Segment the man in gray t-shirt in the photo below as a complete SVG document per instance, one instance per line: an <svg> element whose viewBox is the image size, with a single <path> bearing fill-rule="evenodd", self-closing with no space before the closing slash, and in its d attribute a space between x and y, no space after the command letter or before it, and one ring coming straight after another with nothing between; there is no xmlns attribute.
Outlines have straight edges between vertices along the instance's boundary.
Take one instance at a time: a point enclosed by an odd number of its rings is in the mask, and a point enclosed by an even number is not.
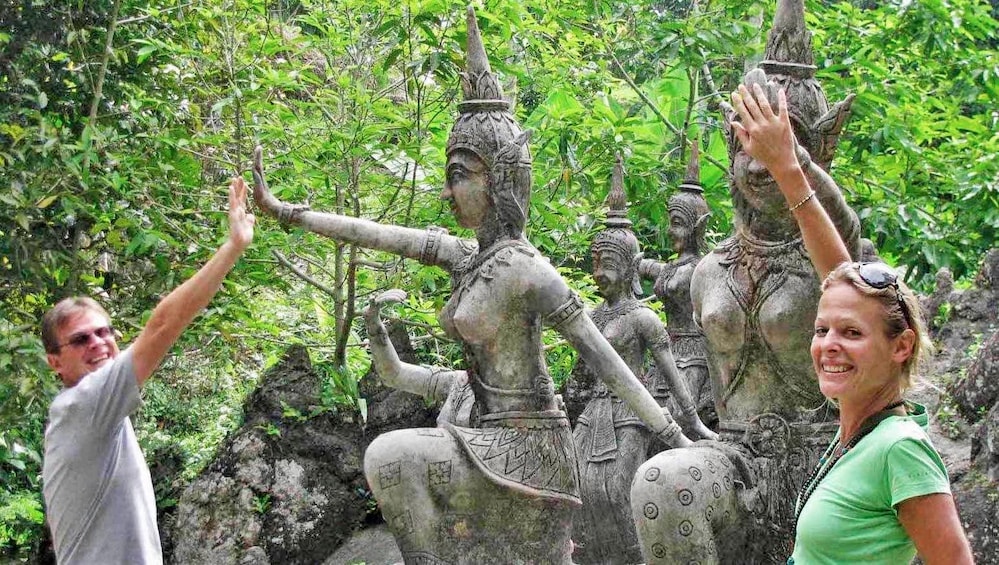
<svg viewBox="0 0 999 565"><path fill-rule="evenodd" d="M237 177L229 187L229 238L194 276L165 297L154 309L149 320L129 348L120 353L108 313L91 298L75 297L62 300L42 318L42 339L50 366L60 376L65 388L50 405L43 466L43 491L58 563L63 564L162 564L162 555L156 521L155 501L149 472L128 417L140 404L139 391L187 326L217 293L222 281L253 239L254 216L246 212L246 183Z"/></svg>

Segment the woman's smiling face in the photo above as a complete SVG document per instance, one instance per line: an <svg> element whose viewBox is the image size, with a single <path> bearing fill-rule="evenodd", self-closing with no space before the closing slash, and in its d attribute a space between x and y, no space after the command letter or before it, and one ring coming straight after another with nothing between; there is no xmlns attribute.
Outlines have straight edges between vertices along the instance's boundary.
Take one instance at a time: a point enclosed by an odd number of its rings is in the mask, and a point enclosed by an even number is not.
<svg viewBox="0 0 999 565"><path fill-rule="evenodd" d="M863 294L847 282L837 282L827 287L820 298L810 352L823 396L842 402L867 403L889 392L895 394L898 389L901 365L912 353L914 335L910 329L895 338L888 337L884 308L877 299Z"/></svg>

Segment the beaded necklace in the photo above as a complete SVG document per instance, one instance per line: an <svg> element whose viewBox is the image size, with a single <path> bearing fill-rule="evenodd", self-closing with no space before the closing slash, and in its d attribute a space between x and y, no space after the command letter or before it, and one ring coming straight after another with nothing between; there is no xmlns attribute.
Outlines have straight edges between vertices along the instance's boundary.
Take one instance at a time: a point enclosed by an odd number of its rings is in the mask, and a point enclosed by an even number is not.
<svg viewBox="0 0 999 565"><path fill-rule="evenodd" d="M817 465L807 479L802 493L796 506L794 530L795 536L800 515L805 505L823 479L846 453L852 449L867 435L873 431L880 422L892 415L891 411L905 404L903 399L886 406L879 412L865 419L857 433L836 453L836 447L840 445L840 440L829 447L820 459Z"/></svg>

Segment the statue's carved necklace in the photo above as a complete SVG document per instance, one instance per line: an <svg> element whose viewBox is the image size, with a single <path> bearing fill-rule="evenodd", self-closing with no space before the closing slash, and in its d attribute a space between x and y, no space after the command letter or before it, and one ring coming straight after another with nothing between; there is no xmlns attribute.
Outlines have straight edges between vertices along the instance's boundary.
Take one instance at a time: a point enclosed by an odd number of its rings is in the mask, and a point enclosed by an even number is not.
<svg viewBox="0 0 999 565"><path fill-rule="evenodd" d="M635 310L645 305L635 299L627 299L610 306L605 302L590 313L590 316L596 326L602 332L610 322L618 318L626 315Z"/></svg>

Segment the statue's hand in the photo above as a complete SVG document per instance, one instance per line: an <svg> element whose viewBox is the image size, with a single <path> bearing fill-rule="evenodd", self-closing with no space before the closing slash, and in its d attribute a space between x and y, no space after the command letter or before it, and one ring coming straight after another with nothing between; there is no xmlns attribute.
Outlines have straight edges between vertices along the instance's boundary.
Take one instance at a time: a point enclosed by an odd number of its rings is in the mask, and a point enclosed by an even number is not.
<svg viewBox="0 0 999 565"><path fill-rule="evenodd" d="M253 194L256 201L260 207L270 210L267 204L271 201L278 202L276 198L271 194L264 178L262 158L263 151L262 146L257 145L254 149L252 173L254 181L254 189Z"/></svg>
<svg viewBox="0 0 999 565"><path fill-rule="evenodd" d="M369 301L363 312L364 317L371 319L376 319L379 315L382 305L401 302L407 299L407 293L400 289L390 289L378 295Z"/></svg>
<svg viewBox="0 0 999 565"><path fill-rule="evenodd" d="M271 193L264 177L262 158L263 151L262 146L257 145L254 150L254 155L252 172L254 180L254 200L266 213L276 216L282 223L293 221L298 213L311 209L308 205L302 204L291 205L283 203Z"/></svg>
<svg viewBox="0 0 999 565"><path fill-rule="evenodd" d="M710 430L701 420L695 410L692 414L685 414L679 417L683 430L690 436L695 439L703 439L716 440L719 438L718 434Z"/></svg>
<svg viewBox="0 0 999 565"><path fill-rule="evenodd" d="M665 429L657 433L658 438L664 443L672 448L682 448L691 446L693 443L683 432L679 424L669 418L669 423ZM667 409L663 408L664 413L667 413Z"/></svg>

